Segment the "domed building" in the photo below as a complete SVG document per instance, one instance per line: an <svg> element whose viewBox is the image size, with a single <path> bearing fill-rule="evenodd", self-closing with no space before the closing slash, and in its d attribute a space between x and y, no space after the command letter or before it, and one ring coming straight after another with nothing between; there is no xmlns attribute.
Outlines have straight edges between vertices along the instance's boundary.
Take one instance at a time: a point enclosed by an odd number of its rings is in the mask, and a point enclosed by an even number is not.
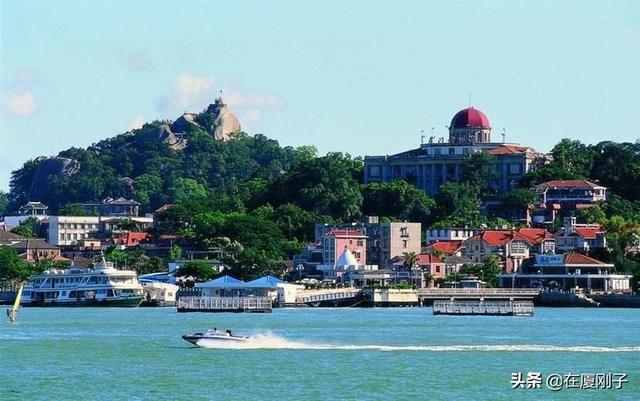
<svg viewBox="0 0 640 401"><path fill-rule="evenodd" d="M537 162L544 156L532 148L513 143L499 142L491 142L491 126L488 116L482 111L473 107L468 107L457 112L450 121L448 139L431 137L425 143L424 138L420 147L396 154L383 156L365 156L365 170L364 177L365 183L374 182L386 182L396 179L403 179L414 183L426 192L432 195L437 193L441 185L450 181L459 181L463 172L465 155L474 152L486 152L495 156L497 177L489 181L489 185L499 193L510 192L524 174L533 170Z"/></svg>
<svg viewBox="0 0 640 401"><path fill-rule="evenodd" d="M458 112L454 116L449 127L449 143L454 144L464 144L487 143L491 143L491 128L488 117L481 111L472 107L469 107Z"/></svg>

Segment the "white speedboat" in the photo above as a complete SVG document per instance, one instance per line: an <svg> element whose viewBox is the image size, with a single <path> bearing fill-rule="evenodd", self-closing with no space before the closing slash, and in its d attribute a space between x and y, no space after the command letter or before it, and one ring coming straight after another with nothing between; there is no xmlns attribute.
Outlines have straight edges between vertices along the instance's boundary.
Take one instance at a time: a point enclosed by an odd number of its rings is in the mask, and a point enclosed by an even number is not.
<svg viewBox="0 0 640 401"><path fill-rule="evenodd" d="M186 341L197 346L201 346L201 344L212 343L212 342L221 343L236 343L248 341L251 337L243 336L233 335L230 330L223 332L216 330L211 330L211 329L204 333L198 333L183 335L182 338Z"/></svg>

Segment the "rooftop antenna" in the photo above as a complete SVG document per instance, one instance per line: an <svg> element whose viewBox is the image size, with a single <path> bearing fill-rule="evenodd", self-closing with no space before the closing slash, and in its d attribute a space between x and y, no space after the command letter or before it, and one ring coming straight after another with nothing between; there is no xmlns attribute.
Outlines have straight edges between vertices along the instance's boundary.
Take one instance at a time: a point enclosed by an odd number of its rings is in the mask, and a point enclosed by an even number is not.
<svg viewBox="0 0 640 401"><path fill-rule="evenodd" d="M424 130L421 130L421 144L424 144L425 135L424 134Z"/></svg>
<svg viewBox="0 0 640 401"><path fill-rule="evenodd" d="M470 109L472 104L471 99L472 93L468 93L469 105L469 107Z"/></svg>
<svg viewBox="0 0 640 401"><path fill-rule="evenodd" d="M504 128L503 127L501 135L502 137L502 142L505 143L506 141L506 129Z"/></svg>

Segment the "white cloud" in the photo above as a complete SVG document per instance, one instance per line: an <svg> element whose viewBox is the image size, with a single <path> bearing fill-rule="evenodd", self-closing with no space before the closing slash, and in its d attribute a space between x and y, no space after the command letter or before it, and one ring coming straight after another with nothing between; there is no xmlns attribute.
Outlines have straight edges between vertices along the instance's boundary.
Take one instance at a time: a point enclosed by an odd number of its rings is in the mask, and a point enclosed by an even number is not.
<svg viewBox="0 0 640 401"><path fill-rule="evenodd" d="M213 92L213 78L207 77L199 77L186 73L180 76L169 94L161 98L157 103L157 107L164 117L177 115L187 111L198 111L204 108L204 106L212 101L215 95Z"/></svg>
<svg viewBox="0 0 640 401"><path fill-rule="evenodd" d="M157 107L164 118L173 118L185 112L198 112L204 109L220 95L238 117L243 127L250 128L252 124L261 120L265 112L284 108L284 102L274 94L258 91L244 91L234 87L226 88L221 92L215 84L213 77L201 77L185 73L179 77L170 93L158 100Z"/></svg>
<svg viewBox="0 0 640 401"><path fill-rule="evenodd" d="M4 89L0 95L0 114L15 117L27 117L35 114L38 108L38 103L32 87L37 83L38 79L33 72L26 70L21 70L16 73L16 78L12 81L5 84Z"/></svg>
<svg viewBox="0 0 640 401"><path fill-rule="evenodd" d="M38 105L34 94L30 91L17 93L10 92L0 97L0 112L6 115L16 117L25 117L33 115L37 111Z"/></svg>
<svg viewBox="0 0 640 401"><path fill-rule="evenodd" d="M114 51L115 57L128 69L133 72L148 72L153 70L154 66L152 59L149 53L146 49L138 50L127 50L123 48L120 48Z"/></svg>
<svg viewBox="0 0 640 401"><path fill-rule="evenodd" d="M135 116L130 122L128 125L127 130L129 131L140 128L143 126L146 121L143 116Z"/></svg>

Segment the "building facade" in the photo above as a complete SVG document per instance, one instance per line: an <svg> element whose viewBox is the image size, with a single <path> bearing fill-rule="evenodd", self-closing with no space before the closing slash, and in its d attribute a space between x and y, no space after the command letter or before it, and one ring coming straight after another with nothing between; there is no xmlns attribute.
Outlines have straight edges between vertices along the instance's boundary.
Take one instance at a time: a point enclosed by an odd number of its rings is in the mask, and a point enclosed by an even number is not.
<svg viewBox="0 0 640 401"><path fill-rule="evenodd" d="M402 179L412 182L429 194L437 194L441 185L450 181L457 181L462 177L464 166L464 159L467 154L474 152L486 152L496 157L495 168L497 176L487 183L499 193L508 192L515 187L522 176L534 169L536 164L543 156L532 148L508 143L491 141L491 128L488 117L480 110L471 107L462 110L454 116L449 127L449 139L432 137L418 148L392 155L382 156L365 156L364 183L377 182L386 182L396 179Z"/></svg>
<svg viewBox="0 0 640 401"><path fill-rule="evenodd" d="M99 217L95 216L49 216L48 221L48 235L47 242L53 245L64 246L77 244L78 242L87 238L94 238L99 230Z"/></svg>
<svg viewBox="0 0 640 401"><path fill-rule="evenodd" d="M366 228L366 232L368 236L368 264L384 267L391 267L391 260L407 253L421 254L421 223L395 222L386 223L368 224Z"/></svg>
<svg viewBox="0 0 640 401"><path fill-rule="evenodd" d="M606 187L601 186L592 182L585 180L553 180L540 184L535 187L535 192L537 196L537 206L532 219L537 223L551 223L556 217L559 212L565 215L573 212L577 209L587 208L591 206L596 202L606 200Z"/></svg>

